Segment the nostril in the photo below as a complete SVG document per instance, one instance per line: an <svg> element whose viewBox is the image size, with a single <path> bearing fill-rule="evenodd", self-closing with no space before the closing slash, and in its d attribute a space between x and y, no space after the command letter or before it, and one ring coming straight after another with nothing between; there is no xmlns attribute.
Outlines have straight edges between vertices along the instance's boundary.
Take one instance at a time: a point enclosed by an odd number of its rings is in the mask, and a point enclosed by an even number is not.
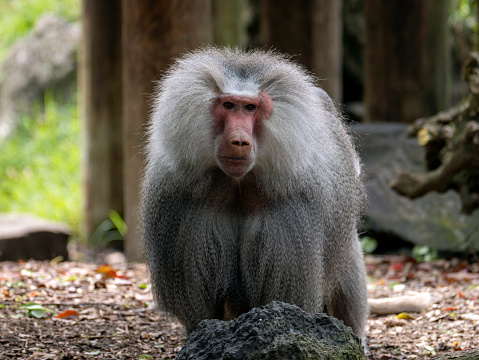
<svg viewBox="0 0 479 360"><path fill-rule="evenodd" d="M240 147L244 146L248 146L251 144L247 141L235 140L232 140L231 143L232 145Z"/></svg>

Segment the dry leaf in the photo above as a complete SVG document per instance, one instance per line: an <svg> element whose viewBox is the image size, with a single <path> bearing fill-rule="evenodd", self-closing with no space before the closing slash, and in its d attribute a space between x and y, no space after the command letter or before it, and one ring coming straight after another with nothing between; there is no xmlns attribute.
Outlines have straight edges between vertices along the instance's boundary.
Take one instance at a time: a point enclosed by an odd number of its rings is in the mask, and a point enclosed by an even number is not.
<svg viewBox="0 0 479 360"><path fill-rule="evenodd" d="M399 315L398 313L397 319L410 320L414 320L415 318L415 317L410 315L406 313L400 313Z"/></svg>
<svg viewBox="0 0 479 360"><path fill-rule="evenodd" d="M79 313L75 310L73 310L69 309L55 316L56 319L73 319L78 318Z"/></svg>

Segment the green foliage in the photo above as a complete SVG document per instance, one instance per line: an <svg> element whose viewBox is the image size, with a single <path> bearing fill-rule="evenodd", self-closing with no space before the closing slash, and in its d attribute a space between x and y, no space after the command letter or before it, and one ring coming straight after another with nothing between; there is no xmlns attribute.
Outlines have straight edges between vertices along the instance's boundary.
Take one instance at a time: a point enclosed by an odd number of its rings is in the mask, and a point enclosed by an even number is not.
<svg viewBox="0 0 479 360"><path fill-rule="evenodd" d="M105 247L109 242L117 240L124 240L126 233L127 228L126 224L121 216L114 210L110 210L109 214L109 218L101 223L91 236L90 243L101 247Z"/></svg>
<svg viewBox="0 0 479 360"><path fill-rule="evenodd" d="M4 57L7 50L17 39L26 35L33 27L37 19L42 15L46 13L52 13L57 15L68 21L75 21L80 19L81 11L81 0L0 0L0 60Z"/></svg>
<svg viewBox="0 0 479 360"><path fill-rule="evenodd" d="M20 306L20 309L27 310L28 315L39 319L44 317L48 310L41 305L31 302L25 304Z"/></svg>
<svg viewBox="0 0 479 360"><path fill-rule="evenodd" d="M137 285L138 288L144 290L148 288L148 285L144 283L141 283Z"/></svg>
<svg viewBox="0 0 479 360"><path fill-rule="evenodd" d="M38 110L34 116L24 116L17 131L12 137L0 142L0 212L23 212L32 213L42 217L69 223L77 233L81 222L82 199L81 192L80 157L80 122L78 116L76 104L59 105L54 102L52 94L46 94L45 99L45 107L44 112Z"/></svg>
<svg viewBox="0 0 479 360"><path fill-rule="evenodd" d="M449 25L454 29L459 30L466 38L466 40L472 48L472 49L477 51L479 48L479 25L477 17L478 15L477 0L451 0L450 7Z"/></svg>
<svg viewBox="0 0 479 360"><path fill-rule="evenodd" d="M450 20L454 22L465 21L469 19L474 16L473 12L475 12L476 0L451 0Z"/></svg>
<svg viewBox="0 0 479 360"><path fill-rule="evenodd" d="M376 239L366 236L360 239L361 248L365 254L369 254L373 252L377 247L378 244Z"/></svg>
<svg viewBox="0 0 479 360"><path fill-rule="evenodd" d="M438 259L439 258L438 253L436 249L425 246L419 245L415 245L412 250L412 255L415 260L419 262L426 262Z"/></svg>

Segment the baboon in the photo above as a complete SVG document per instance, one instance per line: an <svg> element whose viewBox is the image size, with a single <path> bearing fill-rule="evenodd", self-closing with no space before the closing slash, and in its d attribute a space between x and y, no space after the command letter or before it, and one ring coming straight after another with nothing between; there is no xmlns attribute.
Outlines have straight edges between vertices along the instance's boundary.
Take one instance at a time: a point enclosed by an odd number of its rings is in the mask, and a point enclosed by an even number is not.
<svg viewBox="0 0 479 360"><path fill-rule="evenodd" d="M202 319L232 319L253 308L277 300L294 304L311 313L324 312L343 320L362 339L368 311L365 269L357 232L364 196L360 163L341 116L326 93L318 87L316 79L288 57L274 51L244 51L237 49L211 47L190 53L177 60L160 82L154 99L146 147L147 160L142 192L140 219L145 256L150 270L153 293L158 306L182 322L190 333Z"/></svg>

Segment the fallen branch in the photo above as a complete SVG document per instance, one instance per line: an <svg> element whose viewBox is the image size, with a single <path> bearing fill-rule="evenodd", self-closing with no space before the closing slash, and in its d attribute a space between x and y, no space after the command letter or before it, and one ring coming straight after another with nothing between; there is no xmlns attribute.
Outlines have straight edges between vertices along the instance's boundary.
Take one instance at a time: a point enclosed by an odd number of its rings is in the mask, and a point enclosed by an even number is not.
<svg viewBox="0 0 479 360"><path fill-rule="evenodd" d="M430 306L433 302L430 293L423 293L414 295L380 299L368 299L369 304L371 313L380 315L397 314L404 312L420 312L424 309Z"/></svg>

